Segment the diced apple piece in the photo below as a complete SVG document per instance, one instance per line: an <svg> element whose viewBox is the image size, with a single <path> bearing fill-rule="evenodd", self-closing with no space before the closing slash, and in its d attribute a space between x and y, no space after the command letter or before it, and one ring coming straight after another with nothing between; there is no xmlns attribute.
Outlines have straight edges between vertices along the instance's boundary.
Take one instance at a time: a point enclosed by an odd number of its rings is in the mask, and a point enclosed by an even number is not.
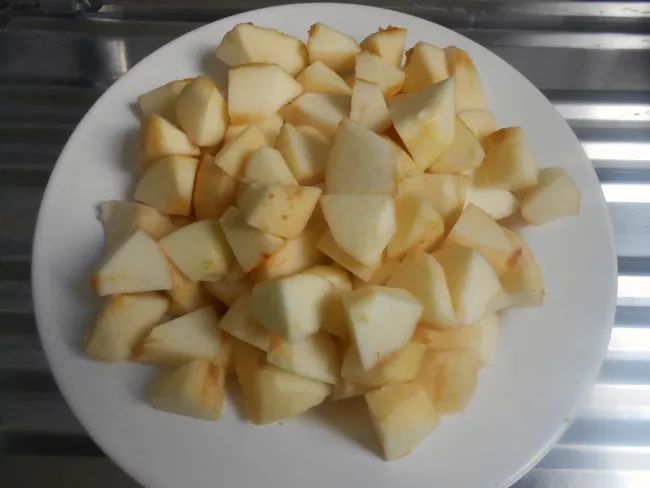
<svg viewBox="0 0 650 488"><path fill-rule="evenodd" d="M395 194L397 187L399 174L398 169L399 154L390 143L370 130L349 120L344 120L341 124L339 132L336 134L329 157L326 174L326 194Z"/></svg>
<svg viewBox="0 0 650 488"><path fill-rule="evenodd" d="M310 268L307 272L321 277L328 281L335 291L352 291L352 284L348 274L343 268L335 264L330 265L321 265Z"/></svg>
<svg viewBox="0 0 650 488"><path fill-rule="evenodd" d="M400 385L389 385L375 391L366 393L365 397L368 404L372 421L381 443L385 458L389 461L406 456L419 446L439 424L438 414L429 399L424 388L417 384L402 384Z"/></svg>
<svg viewBox="0 0 650 488"><path fill-rule="evenodd" d="M467 187L469 183L469 177L465 175L431 174L425 174L419 177L404 179L401 184L399 191L400 195L413 195L421 198L428 202L442 217L445 222L445 229L450 230L462 212L464 204Z"/></svg>
<svg viewBox="0 0 650 488"><path fill-rule="evenodd" d="M401 90L404 84L405 78L405 73L398 68L391 65L378 56L367 51L364 51L356 56L355 67L355 76L357 80L363 80L377 84L380 86L382 93L385 98L398 94Z"/></svg>
<svg viewBox="0 0 650 488"><path fill-rule="evenodd" d="M223 96L216 87L213 81L204 76L199 76L185 87L176 101L175 112L179 124L190 140L198 146L212 146L220 143L224 136L226 128L229 124L228 105Z"/></svg>
<svg viewBox="0 0 650 488"><path fill-rule="evenodd" d="M478 252L468 247L455 244L450 244L432 255L443 266L453 304L457 322L459 326L474 325L486 312L490 301L503 290L496 274L489 262Z"/></svg>
<svg viewBox="0 0 650 488"><path fill-rule="evenodd" d="M248 163L243 174L243 180L249 183L259 183L267 185L284 185L289 186L298 184L281 153L277 150L267 146L261 146L253 154Z"/></svg>
<svg viewBox="0 0 650 488"><path fill-rule="evenodd" d="M346 341L349 341L349 336L346 313L343 307L342 296L342 292L352 291L352 284L345 270L337 265L323 265L311 268L306 272L315 274L327 280L332 287L332 290L325 299L323 303L323 316L321 325L321 329L330 333Z"/></svg>
<svg viewBox="0 0 650 488"><path fill-rule="evenodd" d="M241 295L252 292L252 283L249 277L245 275L238 277L229 277L230 273L221 280L217 282L205 282L204 285L207 291L221 302L230 307Z"/></svg>
<svg viewBox="0 0 650 488"><path fill-rule="evenodd" d="M194 185L193 200L193 209L197 220L210 219L216 219L220 218L225 210L232 205L234 205L239 185L238 180L226 172L220 167L214 164L214 158L208 154L205 154L199 164Z"/></svg>
<svg viewBox="0 0 650 488"><path fill-rule="evenodd" d="M558 167L543 168L540 172L537 186L525 192L521 199L521 214L524 219L532 224L539 225L561 218L579 213L581 194L575 183L562 168Z"/></svg>
<svg viewBox="0 0 650 488"><path fill-rule="evenodd" d="M347 35L324 24L319 22L310 27L307 45L310 63L320 61L337 73L342 74L354 69L356 54L360 52L360 48L356 41Z"/></svg>
<svg viewBox="0 0 650 488"><path fill-rule="evenodd" d="M413 380L417 375L427 348L424 344L417 342L408 342L408 343L368 370L364 369L357 351L354 347L349 347L345 355L341 369L341 377L356 384L372 388L379 388L387 384L394 384L403 383Z"/></svg>
<svg viewBox="0 0 650 488"><path fill-rule="evenodd" d="M253 318L250 307L251 303L251 293L244 293L233 303L220 322L221 329L242 341L264 351L268 351L270 345L271 335L268 329L263 326Z"/></svg>
<svg viewBox="0 0 650 488"><path fill-rule="evenodd" d="M292 102L281 110L281 115L285 121L295 126L313 126L328 137L332 137L338 130L339 123L345 118L349 116L351 105L351 99L350 95L342 95L315 93L305 93Z"/></svg>
<svg viewBox="0 0 650 488"><path fill-rule="evenodd" d="M265 138L261 131L253 125L251 125L234 139L220 150L214 158L214 163L222 169L232 177L239 178L243 175L247 163L258 148L265 145Z"/></svg>
<svg viewBox="0 0 650 488"><path fill-rule="evenodd" d="M474 350L454 350L452 351L428 352L424 357L420 371L415 382L423 386L430 398L437 412L441 415L456 413L462 411L470 401L477 384L477 375L480 364L479 354Z"/></svg>
<svg viewBox="0 0 650 488"><path fill-rule="evenodd" d="M475 325L444 330L438 330L422 327L417 327L412 340L425 344L430 351L442 351L471 349L477 351L482 365L488 365L492 363L497 349L500 331L500 321L498 315L492 314L485 316Z"/></svg>
<svg viewBox="0 0 650 488"><path fill-rule="evenodd" d="M486 188L477 187L470 183L467 189L466 198L466 205L472 204L481 209L495 220L501 220L513 214L518 209L518 203L516 198L512 193L507 190L496 188L484 187Z"/></svg>
<svg viewBox="0 0 650 488"><path fill-rule="evenodd" d="M336 384L340 368L338 355L334 339L327 332L319 332L294 343L289 343L277 337L272 337L267 357L268 362L280 368L305 377L331 384Z"/></svg>
<svg viewBox="0 0 650 488"><path fill-rule="evenodd" d="M449 77L449 73L445 51L433 45L423 42L419 42L406 52L406 61L403 69L407 78L401 91L406 94L417 92L433 84L441 82Z"/></svg>
<svg viewBox="0 0 650 488"><path fill-rule="evenodd" d="M280 32L274 29L259 27L249 23L242 23L237 25L226 34L216 51L216 57L231 67L234 67L250 63L270 63L278 65L293 76L297 76L308 64L308 55L306 47L300 40Z"/></svg>
<svg viewBox="0 0 650 488"><path fill-rule="evenodd" d="M358 79L356 82L352 91L351 104L350 120L359 124L377 133L383 133L391 124L390 115L379 84Z"/></svg>
<svg viewBox="0 0 650 488"><path fill-rule="evenodd" d="M134 348L153 327L158 324L167 311L169 304L169 299L162 294L154 293L141 293L137 294L115 295L108 298L99 314L91 331L85 340L85 354L94 359L109 361L119 361L128 359L131 355Z"/></svg>
<svg viewBox="0 0 650 488"><path fill-rule="evenodd" d="M295 343L318 331L323 319L322 303L331 289L330 283L322 277L309 273L303 273L296 275L258 284L253 289L251 304L252 316L259 322L288 342Z"/></svg>
<svg viewBox="0 0 650 488"><path fill-rule="evenodd" d="M324 215L334 239L340 248L357 260L367 266L372 266L380 261L383 252L396 230L395 207L392 196L386 195L325 195L320 199Z"/></svg>
<svg viewBox="0 0 650 488"><path fill-rule="evenodd" d="M415 248L422 249L428 252L444 237L444 223L441 216L428 202L414 195L406 195L395 198L396 230L387 247L387 258L402 257Z"/></svg>
<svg viewBox="0 0 650 488"><path fill-rule="evenodd" d="M187 277L171 262L170 267L172 274L172 287L168 292L172 302L169 308L168 314L175 316L184 315L205 306L209 304L209 298L201 283L192 281Z"/></svg>
<svg viewBox="0 0 650 488"><path fill-rule="evenodd" d="M409 95L405 94L407 93L402 93L389 97L385 99L387 107L390 109Z"/></svg>
<svg viewBox="0 0 650 488"><path fill-rule="evenodd" d="M143 230L156 241L175 230L174 224L169 217L151 207L137 203L113 200L100 203L100 218L104 227L104 250L109 251L127 235L139 228Z"/></svg>
<svg viewBox="0 0 650 488"><path fill-rule="evenodd" d="M331 232L327 231L321 237L317 243L317 248L339 265L346 269L356 276L365 281L369 281L373 275L380 267L381 262L371 266L367 266L361 263L340 248L333 238Z"/></svg>
<svg viewBox="0 0 650 488"><path fill-rule="evenodd" d="M134 198L139 201L149 205L166 214L183 215L190 215L192 208L192 199L195 179L199 162L194 158L186 156L167 156L152 162L147 168L136 188Z"/></svg>
<svg viewBox="0 0 650 488"><path fill-rule="evenodd" d="M243 399L246 415L252 423L258 422L259 414L258 401L256 397L255 386L255 376L257 371L267 365L266 352L263 351L247 343L234 338L233 351L235 371L237 380L241 387L243 395Z"/></svg>
<svg viewBox="0 0 650 488"><path fill-rule="evenodd" d="M221 227L237 261L246 274L272 255L284 244L285 240L277 236L262 231L250 226L246 223L242 214L238 209L231 207L223 215L219 221Z"/></svg>
<svg viewBox="0 0 650 488"><path fill-rule="evenodd" d="M541 270L531 250L521 236L510 230L504 229L509 238L513 240L517 246L521 248L521 254L515 266L504 273L500 278L503 289L508 298L508 306L516 305L523 306L540 305L545 295L545 288Z"/></svg>
<svg viewBox="0 0 650 488"><path fill-rule="evenodd" d="M275 145L281 129L284 123L284 119L277 113L276 113L261 121L246 125L229 125L224 136L224 143L227 144L234 139L251 125L255 126L263 135L268 146L275 147Z"/></svg>
<svg viewBox="0 0 650 488"><path fill-rule="evenodd" d="M320 61L316 61L304 70L296 79L302 85L304 93L348 94L347 95L351 94L351 89L345 81L337 73Z"/></svg>
<svg viewBox="0 0 650 488"><path fill-rule="evenodd" d="M338 381L334 386L331 397L333 401L341 401L345 399L363 395L374 390L374 388L358 385L345 379L339 377Z"/></svg>
<svg viewBox="0 0 650 488"><path fill-rule="evenodd" d="M99 268L92 276L92 285L97 294L101 296L116 294L163 290L168 290L172 288L172 279L170 265L161 249L155 241L141 229L137 230L121 240L102 262Z"/></svg>
<svg viewBox="0 0 650 488"><path fill-rule="evenodd" d="M389 143L398 153L398 174L400 180L413 176L421 176L422 172L407 152L398 144L386 134L382 134L381 137Z"/></svg>
<svg viewBox="0 0 650 488"><path fill-rule="evenodd" d="M450 147L440 155L440 157L429 166L428 171L434 173L461 173L473 170L481 165L485 155L484 151L479 140L469 128L457 116L455 125L454 138Z"/></svg>
<svg viewBox="0 0 650 488"><path fill-rule="evenodd" d="M404 48L406 40L407 30L402 28L390 26L387 28L381 29L365 38L360 44L360 48L370 52L380 57L385 62L391 66L400 69L404 52Z"/></svg>
<svg viewBox="0 0 650 488"><path fill-rule="evenodd" d="M149 401L154 408L167 412L204 420L217 420L221 419L225 382L225 370L217 365L206 360L199 359L186 364L171 373L163 372L156 380L149 393Z"/></svg>
<svg viewBox="0 0 650 488"><path fill-rule="evenodd" d="M325 176L325 171L327 163L327 159L331 145L324 136L298 129L289 123L285 123L280 133L278 140L277 147L299 184L308 185L321 182Z"/></svg>
<svg viewBox="0 0 650 488"><path fill-rule="evenodd" d="M458 116L468 128L472 131L482 144L483 144L488 135L497 130L496 122L492 113L486 109L470 109L468 110L463 110L458 112Z"/></svg>
<svg viewBox="0 0 650 488"><path fill-rule="evenodd" d="M364 369L368 370L380 361L404 346L411 338L423 311L423 306L408 292L404 290L375 286L365 288L346 293L342 298L349 322L350 332Z"/></svg>
<svg viewBox="0 0 650 488"><path fill-rule="evenodd" d="M151 114L156 114L173 122L175 121L175 103L178 97L185 86L194 80L190 79L176 80L168 83L143 94L138 97L138 103L142 112L145 117Z"/></svg>
<svg viewBox="0 0 650 488"><path fill-rule="evenodd" d="M404 98L391 109L391 118L396 130L418 167L423 170L428 167L442 155L451 145L453 141L455 130L456 113L454 97L454 79L450 78L444 81L429 86Z"/></svg>
<svg viewBox="0 0 650 488"><path fill-rule="evenodd" d="M292 77L278 65L272 64L255 63L240 66L230 69L228 75L228 113L233 124L248 124L264 120L292 101L302 93L302 86Z"/></svg>
<svg viewBox="0 0 650 488"><path fill-rule="evenodd" d="M448 235L443 245L457 244L471 248L482 254L488 261L499 276L515 265L521 253L520 248L505 233L502 227L483 210L472 204L465 207L460 217Z"/></svg>
<svg viewBox="0 0 650 488"><path fill-rule="evenodd" d="M138 348L134 358L138 361L152 364L177 367L194 359L212 360L219 355L221 348L221 331L218 317L213 307L207 306L153 328Z"/></svg>
<svg viewBox="0 0 650 488"><path fill-rule="evenodd" d="M539 167L531 148L521 128L517 127L512 127L499 130L490 134L487 138L485 144L485 158L482 165L475 171L475 181L477 186L499 188L514 191L525 189L536 185L538 181Z"/></svg>
<svg viewBox="0 0 650 488"><path fill-rule="evenodd" d="M456 327L456 319L450 294L444 270L434 257L422 251L415 251L402 262L388 282L386 286L408 290L424 307L421 322L424 326L442 329L452 328Z"/></svg>
<svg viewBox="0 0 650 488"><path fill-rule="evenodd" d="M468 53L460 48L453 46L448 46L444 50L450 75L456 80L455 87L456 110L459 111L473 109L483 109L487 107L484 99L483 90L478 72Z"/></svg>
<svg viewBox="0 0 650 488"><path fill-rule="evenodd" d="M184 132L183 132L166 119L156 114L150 114L143 122L140 130L139 141L140 163L143 170L154 160L166 156L174 155L199 156L200 152L199 148L190 142Z"/></svg>

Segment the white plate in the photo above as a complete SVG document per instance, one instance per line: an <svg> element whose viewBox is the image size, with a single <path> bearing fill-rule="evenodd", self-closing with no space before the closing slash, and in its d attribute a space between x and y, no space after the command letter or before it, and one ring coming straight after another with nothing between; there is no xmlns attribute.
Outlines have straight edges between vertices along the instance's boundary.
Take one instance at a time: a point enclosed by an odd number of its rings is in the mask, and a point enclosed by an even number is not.
<svg viewBox="0 0 650 488"><path fill-rule="evenodd" d="M104 94L78 126L59 159L43 201L35 239L33 277L34 306L42 341L59 387L77 416L101 448L138 481L149 488L294 487L309 484L315 487L506 487L537 462L564 430L579 399L595 380L609 338L615 305L616 267L611 225L598 180L578 140L550 103L520 74L494 54L458 34L418 18L391 11L353 5L315 4L277 7L247 13L213 23L173 41L134 67ZM277 29L304 39L310 24L320 20L360 40L376 29L390 24L408 28L408 46L422 40L441 46L456 45L470 52L481 74L488 100L500 126L522 125L542 166L562 165L583 191L581 215L525 231L544 274L548 294L543 308L509 312L495 365L481 372L478 389L464 414L446 417L436 432L414 453L402 460L386 464L376 456L377 444L361 399L349 401L346 407L324 406L298 419L258 428L242 421L230 400L220 423L209 423L155 411L143 401L143 391L154 370L133 364L100 364L83 358L80 341L98 304L86 283L101 253L102 231L96 216L96 205L106 199L128 198L133 187L134 144L139 122L132 107L138 95L170 80L218 70L213 52L223 35L237 23L249 21Z"/></svg>

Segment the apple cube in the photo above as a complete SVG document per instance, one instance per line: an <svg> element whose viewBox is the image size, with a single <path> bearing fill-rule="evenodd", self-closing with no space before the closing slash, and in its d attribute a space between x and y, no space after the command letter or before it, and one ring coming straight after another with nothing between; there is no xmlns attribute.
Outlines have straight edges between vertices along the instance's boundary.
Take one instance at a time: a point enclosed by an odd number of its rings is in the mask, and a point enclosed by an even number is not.
<svg viewBox="0 0 650 488"><path fill-rule="evenodd" d="M337 73L342 74L354 69L355 63L355 57L361 50L359 46L355 40L339 31L319 22L310 27L307 45L310 63L320 61Z"/></svg>
<svg viewBox="0 0 650 488"><path fill-rule="evenodd" d="M242 276L238 277L229 277L232 273L225 276L222 280L214 282L204 282L204 285L207 291L221 302L228 306L232 306L241 295L252 292L252 283L249 277L242 272ZM237 266L240 270L242 269Z"/></svg>
<svg viewBox="0 0 650 488"><path fill-rule="evenodd" d="M366 37L360 44L360 48L380 57L384 62L395 68L400 69L406 40L407 31L406 29L389 26L388 28L380 29L376 32Z"/></svg>
<svg viewBox="0 0 650 488"><path fill-rule="evenodd" d="M344 119L349 116L351 105L351 99L350 95L346 95L315 93L304 93L281 110L281 115L285 121L295 126L313 126L326 136L331 138L338 130L339 123Z"/></svg>
<svg viewBox="0 0 650 488"><path fill-rule="evenodd" d="M495 220L501 220L513 214L517 209L519 205L515 196L510 191L499 188L478 187L471 183L467 188L466 199L466 205L472 204L482 210Z"/></svg>
<svg viewBox="0 0 650 488"><path fill-rule="evenodd" d="M420 323L425 326L442 329L452 328L456 327L456 320L453 305L444 270L434 257L422 251L415 251L402 262L387 283L387 286L406 290L412 294L424 307Z"/></svg>
<svg viewBox="0 0 650 488"><path fill-rule="evenodd" d="M525 192L521 199L521 214L524 219L532 224L539 225L561 218L579 213L581 194L575 183L561 167L551 167L540 170L537 186Z"/></svg>
<svg viewBox="0 0 650 488"><path fill-rule="evenodd" d="M142 113L145 117L151 114L156 114L172 122L175 122L175 103L177 99L184 87L193 81L190 77L189 79L175 80L152 90L139 96L138 97L138 103Z"/></svg>
<svg viewBox="0 0 650 488"><path fill-rule="evenodd" d="M469 176L464 175L442 174L425 174L419 177L404 179L400 185L399 192L400 195L413 195L423 199L427 202L440 214L444 221L446 229L450 229L462 213L464 205L466 193L469 182Z"/></svg>
<svg viewBox="0 0 650 488"><path fill-rule="evenodd" d="M455 87L456 110L459 111L471 109L482 109L486 108L480 77L476 68L468 53L460 48L453 46L448 46L444 50L450 75L456 80Z"/></svg>
<svg viewBox="0 0 650 488"><path fill-rule="evenodd" d="M463 122L475 135L479 140L483 144L488 135L497 130L496 122L492 113L486 109L471 109L459 111L457 115Z"/></svg>
<svg viewBox="0 0 650 488"><path fill-rule="evenodd" d="M358 385L343 378L339 377L337 383L334 385L331 397L333 401L340 401L345 399L363 395L374 390L374 388Z"/></svg>
<svg viewBox="0 0 650 488"><path fill-rule="evenodd" d="M242 177L247 163L258 148L265 145L265 138L261 131L255 126L251 125L234 139L221 149L214 158L214 163L231 176L237 178Z"/></svg>
<svg viewBox="0 0 650 488"><path fill-rule="evenodd" d="M177 367L194 359L200 359L211 360L219 355L221 348L221 331L218 317L213 307L207 306L165 323L154 327L137 349L135 359L140 362L166 366Z"/></svg>
<svg viewBox="0 0 650 488"><path fill-rule="evenodd" d="M399 177L398 168L399 154L389 142L365 127L345 119L341 124L339 132L336 134L329 157L325 178L326 184L326 194L395 194Z"/></svg>
<svg viewBox="0 0 650 488"><path fill-rule="evenodd" d="M170 265L158 244L141 229L137 230L126 237L104 258L99 268L92 276L92 285L97 294L101 296L116 294L163 290L168 290L172 288L172 279Z"/></svg>
<svg viewBox="0 0 650 488"><path fill-rule="evenodd" d="M220 324L221 329L242 341L264 351L268 351L270 345L271 333L254 318L251 313L251 293L244 293L232 304L226 313L222 318Z"/></svg>
<svg viewBox="0 0 650 488"><path fill-rule="evenodd" d="M391 65L378 56L368 51L364 51L356 56L355 67L355 76L357 80L363 80L378 84L380 87L384 97L389 97L398 94L401 90L404 84L405 78L405 73L397 67Z"/></svg>
<svg viewBox="0 0 650 488"><path fill-rule="evenodd" d="M419 384L410 384L388 385L378 390L365 394L372 421L381 443L385 459L389 461L406 456L419 446L439 424L439 417L424 389Z"/></svg>
<svg viewBox="0 0 650 488"><path fill-rule="evenodd" d="M184 275L193 281L218 281L228 272L234 260L233 255L224 236L218 221L213 219L201 220L181 228L159 241L161 247L165 253Z"/></svg>
<svg viewBox="0 0 650 488"><path fill-rule="evenodd" d="M382 93L381 88L378 84L359 79L356 82L352 91L351 104L350 120L369 129L374 132L379 133L383 133L391 125L390 114Z"/></svg>
<svg viewBox="0 0 650 488"><path fill-rule="evenodd" d="M166 214L189 215L192 209L192 199L195 179L199 163L197 159L185 156L167 156L153 162L149 165L136 188L134 198L139 201L149 205Z"/></svg>
<svg viewBox="0 0 650 488"><path fill-rule="evenodd" d="M333 337L327 333L320 331L295 343L289 343L277 337L272 337L266 360L271 364L304 377L309 378L331 384L335 384L339 375L340 366L337 349Z"/></svg>
<svg viewBox="0 0 650 488"><path fill-rule="evenodd" d="M286 122L281 131L278 140L277 147L299 184L309 185L323 181L331 144L324 136L297 128Z"/></svg>
<svg viewBox="0 0 650 488"><path fill-rule="evenodd" d="M449 72L446 57L444 50L430 44L423 42L419 42L406 52L406 61L403 69L406 77L402 92L406 94L417 92L433 84L435 84L449 78Z"/></svg>
<svg viewBox="0 0 650 488"><path fill-rule="evenodd" d="M454 97L454 79L450 78L444 81L429 86L404 98L391 109L391 119L396 130L418 167L423 170L428 167L442 155L452 144L455 131L456 111Z"/></svg>
<svg viewBox="0 0 650 488"><path fill-rule="evenodd" d="M499 130L490 134L487 138L485 144L485 158L482 165L475 171L475 181L477 186L500 188L512 191L522 190L536 185L538 181L539 167L537 162L521 128L517 127L512 127Z"/></svg>
<svg viewBox="0 0 650 488"><path fill-rule="evenodd" d="M161 157L173 155L199 156L200 152L199 148L190 142L184 132L179 129L166 119L154 113L146 117L141 126L139 140L139 158L142 170L144 169L153 161Z"/></svg>
<svg viewBox="0 0 650 488"><path fill-rule="evenodd" d="M255 126L263 135L268 146L275 147L275 145L281 129L284 123L284 119L277 113L275 113L263 120L251 124L233 125L229 125L224 136L224 143L227 144L234 139L251 125Z"/></svg>
<svg viewBox="0 0 650 488"><path fill-rule="evenodd" d="M411 176L421 176L422 172L410 156L404 149L403 147L398 144L386 134L382 134L381 137L385 140L397 151L398 155L397 165L398 167L398 177L400 181Z"/></svg>
<svg viewBox="0 0 650 488"><path fill-rule="evenodd" d="M317 248L335 262L356 276L365 281L369 281L381 266L380 262L372 266L367 266L358 261L340 248L333 238L331 232L327 231L321 237L317 243Z"/></svg>
<svg viewBox="0 0 650 488"><path fill-rule="evenodd" d="M218 219L228 207L234 205L239 186L238 180L226 172L220 167L214 163L214 158L206 153L201 160L199 164L194 185L193 200L193 209L197 220L210 219Z"/></svg>
<svg viewBox="0 0 650 488"><path fill-rule="evenodd" d="M198 359L183 365L172 373L162 372L155 381L148 395L150 404L158 410L199 419L215 421L221 419L225 382L225 370L217 365L206 360Z"/></svg>
<svg viewBox="0 0 650 488"><path fill-rule="evenodd" d="M227 33L216 50L216 57L231 67L234 67L250 63L269 63L276 64L293 76L297 75L308 65L308 55L306 47L300 40L270 28L259 27L249 23L240 23Z"/></svg>
<svg viewBox="0 0 650 488"><path fill-rule="evenodd" d="M335 264L330 265L323 265L315 266L307 270L307 272L321 277L328 281L334 290L339 291L352 291L352 284L348 274L343 268Z"/></svg>
<svg viewBox="0 0 650 488"><path fill-rule="evenodd" d="M485 155L484 151L479 140L469 128L457 116L455 125L454 138L450 147L440 155L440 157L429 166L428 171L432 173L461 173L473 170L481 165Z"/></svg>
<svg viewBox="0 0 650 488"><path fill-rule="evenodd" d="M253 317L263 325L286 341L293 343L297 342L318 331L321 325L323 316L322 304L327 294L331 292L331 286L329 282L319 276L309 273L302 273L296 275L258 284L253 289L251 301L251 309Z"/></svg>
<svg viewBox="0 0 650 488"><path fill-rule="evenodd" d="M336 72L320 61L316 61L304 70L296 79L302 85L304 93L348 94L347 95L351 94L351 89L345 81Z"/></svg>
<svg viewBox="0 0 650 488"><path fill-rule="evenodd" d="M517 261L516 265L508 270L500 276L501 283L508 300L507 306L517 305L522 306L540 305L545 295L545 288L541 269L537 263L531 250L521 236L510 230L504 229L509 238L521 249L521 255Z"/></svg>
<svg viewBox="0 0 650 488"><path fill-rule="evenodd" d="M470 248L456 244L450 244L432 255L444 269L458 325L463 326L473 325L485 314L491 301L503 290L494 270L488 261L478 252Z"/></svg>
<svg viewBox="0 0 650 488"><path fill-rule="evenodd" d="M248 183L259 183L267 185L276 185L297 186L298 184L281 153L277 150L267 146L261 146L253 154L245 168L242 179Z"/></svg>
<svg viewBox="0 0 650 488"><path fill-rule="evenodd" d="M343 298L343 302L347 315L351 335L360 358L363 368L367 370L371 368L380 361L404 346L411 338L416 326L422 315L423 307L410 293L404 290L375 286L365 288L346 293Z"/></svg>
<svg viewBox="0 0 650 488"><path fill-rule="evenodd" d="M91 331L85 341L85 354L91 358L106 361L119 361L128 359L136 346L154 326L158 324L167 311L169 304L168 298L161 294L155 293L140 293L138 294L114 295L108 298L99 314Z"/></svg>
<svg viewBox="0 0 650 488"><path fill-rule="evenodd" d="M192 142L199 146L212 146L220 143L224 136L226 128L229 124L228 105L223 96L216 87L213 81L204 76L199 76L185 87L176 101L175 112L180 126Z"/></svg>
<svg viewBox="0 0 650 488"><path fill-rule="evenodd" d="M277 236L262 231L248 225L240 211L233 206L224 213L219 222L229 245L232 250L237 261L245 273L247 273L258 266L276 252L284 244L285 240Z"/></svg>
<svg viewBox="0 0 650 488"><path fill-rule="evenodd" d="M209 304L209 297L201 283L192 281L181 272L174 264L170 262L170 266L172 277L172 288L167 292L172 301L167 314L174 316L184 315Z"/></svg>
<svg viewBox="0 0 650 488"><path fill-rule="evenodd" d="M395 198L396 226L396 231L389 242L387 248L387 257L392 258L396 257L401 258L414 248L430 251L444 237L444 223L439 213L427 202L423 199L413 195L406 195Z"/></svg>
<svg viewBox="0 0 650 488"><path fill-rule="evenodd" d="M383 252L390 241L396 230L395 205L392 196L386 195L325 195L320 199L324 215L334 239L340 248L365 265L372 266L380 261Z"/></svg>

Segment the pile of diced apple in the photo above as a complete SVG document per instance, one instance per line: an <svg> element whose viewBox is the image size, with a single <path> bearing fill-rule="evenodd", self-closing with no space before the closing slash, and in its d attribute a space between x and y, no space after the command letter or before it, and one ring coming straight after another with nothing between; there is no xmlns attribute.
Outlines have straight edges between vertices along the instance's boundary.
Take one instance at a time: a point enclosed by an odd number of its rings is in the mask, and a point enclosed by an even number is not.
<svg viewBox="0 0 650 488"><path fill-rule="evenodd" d="M403 55L407 30L391 27L373 33L361 42L319 22L310 28L307 43L273 30L240 23L224 36L215 55L230 67L226 98L207 76L173 81L139 97L142 118L138 162L141 173L132 202L112 201L100 205L105 232L105 257L92 278L92 287L106 302L85 342L86 355L104 361L132 360L164 368L149 393L151 404L160 410L214 421L221 417L226 374L234 371L241 387L247 416L256 425L293 417L325 401L364 395L387 460L406 456L438 426L439 416L462 411L473 395L479 369L493 361L501 328L497 312L507 307L539 305L545 295L542 274L530 249L518 234L504 226L503 219L515 215L537 225L579 212L580 193L563 168L540 168L521 128L497 129L484 97L479 75L467 52L453 46L442 49L420 41Z"/></svg>

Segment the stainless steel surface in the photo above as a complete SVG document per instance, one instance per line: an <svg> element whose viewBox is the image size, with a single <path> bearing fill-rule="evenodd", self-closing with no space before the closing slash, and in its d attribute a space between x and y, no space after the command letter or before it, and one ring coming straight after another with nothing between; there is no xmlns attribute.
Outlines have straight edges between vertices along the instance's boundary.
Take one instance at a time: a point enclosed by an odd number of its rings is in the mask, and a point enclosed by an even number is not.
<svg viewBox="0 0 650 488"><path fill-rule="evenodd" d="M516 488L650 488L650 2L583 2L467 0L410 1L376 0L367 3L416 14L456 30L491 49L522 72L551 99L579 136L599 175L614 224L620 267L618 307L609 351L598 382L564 436L537 467L516 484ZM265 0L177 0L92 2L55 0L40 2L25 0L0 3L0 487L27 488L51 485L66 487L136 488L136 484L103 456L65 405L50 375L35 330L29 286L31 240L38 207L47 178L61 148L81 117L108 86L138 61L168 41L204 23L244 10L274 4ZM52 15L77 13L71 18Z"/></svg>

